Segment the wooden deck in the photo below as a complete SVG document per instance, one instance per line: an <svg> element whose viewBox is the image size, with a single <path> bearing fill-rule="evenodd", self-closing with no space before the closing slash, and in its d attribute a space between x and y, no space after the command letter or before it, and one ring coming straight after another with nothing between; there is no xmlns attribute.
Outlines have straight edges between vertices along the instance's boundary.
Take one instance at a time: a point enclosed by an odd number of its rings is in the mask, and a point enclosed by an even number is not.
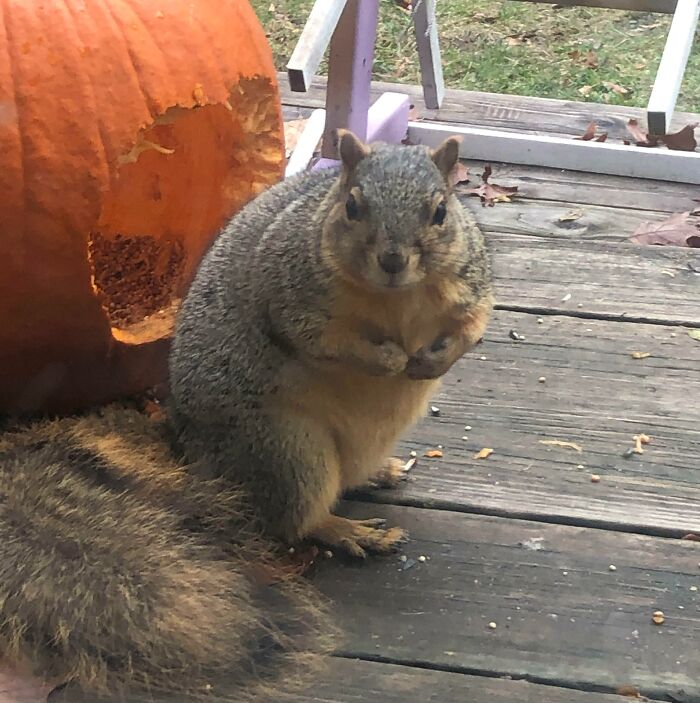
<svg viewBox="0 0 700 703"><path fill-rule="evenodd" d="M485 231L493 251L499 306L482 346L455 367L435 401L440 416L426 418L407 436L399 452L418 451L419 461L404 488L355 496L342 506L347 515L385 518L408 529L412 538L402 554L357 565L335 559L318 562L314 580L335 605L347 638L321 685L298 701L334 702L614 703L641 697L675 703L700 703L700 543L683 537L700 532L700 343L686 333L700 322L700 250L636 246L627 241L638 224L696 206L697 187L493 163L495 183L518 186L520 198L485 209L476 198L464 197ZM581 134L594 117L610 132L621 134L629 116L642 117L641 110L450 91L441 112L417 111L443 121L573 136ZM286 119L302 116L322 104L322 83L306 95L284 93ZM652 437L643 455L623 456L640 432ZM542 443L546 439L577 443L583 451ZM425 450L443 445L442 459L424 458ZM479 461L473 457L483 447L494 448L491 457ZM651 621L657 609L666 615L662 626ZM477 181L483 164L467 163ZM679 126L698 119L680 114ZM377 85L377 92L405 87ZM647 358L634 359L631 352L648 352ZM512 340L512 329L525 339ZM579 219L563 217L576 210Z"/></svg>

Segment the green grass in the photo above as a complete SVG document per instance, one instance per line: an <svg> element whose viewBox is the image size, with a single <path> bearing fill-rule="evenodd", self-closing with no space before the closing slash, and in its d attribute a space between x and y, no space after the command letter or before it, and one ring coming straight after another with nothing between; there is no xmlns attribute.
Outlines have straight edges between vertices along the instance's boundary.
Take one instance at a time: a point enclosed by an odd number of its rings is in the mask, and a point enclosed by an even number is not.
<svg viewBox="0 0 700 703"><path fill-rule="evenodd" d="M446 86L453 88L638 106L646 106L670 24L670 15L578 8L556 9L552 6L507 0L436 0ZM392 0L381 0L381 14L374 68L374 79L394 82L419 83L418 63L410 16ZM251 0L272 45L278 69L283 70L312 5L312 0ZM695 47L691 55L677 108L700 113L700 48ZM597 66L588 66L582 58L572 57L572 52L584 53L591 51ZM605 82L626 88L627 94L618 94Z"/></svg>

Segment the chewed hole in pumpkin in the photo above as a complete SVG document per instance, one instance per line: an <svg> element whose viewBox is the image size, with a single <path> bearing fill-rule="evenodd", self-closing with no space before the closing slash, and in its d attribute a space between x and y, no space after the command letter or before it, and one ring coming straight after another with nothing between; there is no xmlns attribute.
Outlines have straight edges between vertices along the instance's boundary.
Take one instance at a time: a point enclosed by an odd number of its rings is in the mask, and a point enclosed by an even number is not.
<svg viewBox="0 0 700 703"><path fill-rule="evenodd" d="M270 176L279 160L279 128L273 101L275 95L267 79L256 78L243 81L234 88L225 103L186 108L172 107L138 134L133 147L120 158L118 171L109 192L104 195L100 217L95 231L89 236L88 253L94 290L99 297L114 338L120 342L138 344L166 337L171 334L178 306L211 239L211 232L220 228L228 217L270 184Z"/></svg>

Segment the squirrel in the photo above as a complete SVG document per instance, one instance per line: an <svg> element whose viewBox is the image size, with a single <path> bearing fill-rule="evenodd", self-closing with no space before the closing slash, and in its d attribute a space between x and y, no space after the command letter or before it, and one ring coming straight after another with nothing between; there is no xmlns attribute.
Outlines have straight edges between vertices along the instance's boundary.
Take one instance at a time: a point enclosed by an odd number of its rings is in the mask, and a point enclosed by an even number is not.
<svg viewBox="0 0 700 703"><path fill-rule="evenodd" d="M424 146L365 145L350 131L338 130L339 167L306 173L277 184L256 199L226 226L203 260L181 308L170 358L170 413L185 457L207 475L221 476L245 487L268 533L291 543L308 537L357 556L393 551L407 536L400 527L385 528L379 519L351 521L330 512L342 492L373 480L388 486L401 479L401 461L387 457L400 435L422 414L440 379L463 354L481 340L493 306L490 262L484 239L471 213L463 208L450 186L450 176L459 159L459 139L449 138L433 151Z"/></svg>
<svg viewBox="0 0 700 703"><path fill-rule="evenodd" d="M373 519L352 522L331 512L342 491L373 481L392 486L402 478L400 461L386 458L399 435L421 415L441 376L482 337L493 304L489 258L480 229L452 192L449 176L458 159L458 141L450 138L439 147L366 145L347 131L339 132L340 167L308 172L281 182L251 201L226 224L203 259L179 311L170 358L170 395L167 417L154 419L127 405L115 404L74 417L23 423L0 433L0 661L56 685L49 700L156 700L244 702L267 700L307 681L335 644L336 631L329 608L310 585L280 569L277 547L309 538L356 555L392 552L405 538L405 531Z"/></svg>
<svg viewBox="0 0 700 703"><path fill-rule="evenodd" d="M0 666L44 683L50 703L205 701L228 703L280 700L275 694L303 684L318 670L335 641L335 627L317 593L290 573L263 538L241 492L221 481L192 476L174 453L167 420L150 418L136 407L114 404L73 417L23 422L0 434Z"/></svg>

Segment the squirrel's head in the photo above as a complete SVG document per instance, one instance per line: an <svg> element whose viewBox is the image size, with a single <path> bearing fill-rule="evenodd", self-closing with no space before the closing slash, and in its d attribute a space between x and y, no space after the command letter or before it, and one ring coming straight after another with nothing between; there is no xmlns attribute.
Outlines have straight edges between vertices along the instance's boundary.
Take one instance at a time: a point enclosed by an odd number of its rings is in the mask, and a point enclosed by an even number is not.
<svg viewBox="0 0 700 703"><path fill-rule="evenodd" d="M458 160L459 142L455 137L449 138L434 150L421 146L364 145L351 131L338 130L339 152L342 165L336 200L326 222L326 237L334 258L345 274L358 281L386 288L401 288L417 284L430 274L453 269L455 259L454 249L460 245L459 239L461 228L460 204L452 192L449 177Z"/></svg>

